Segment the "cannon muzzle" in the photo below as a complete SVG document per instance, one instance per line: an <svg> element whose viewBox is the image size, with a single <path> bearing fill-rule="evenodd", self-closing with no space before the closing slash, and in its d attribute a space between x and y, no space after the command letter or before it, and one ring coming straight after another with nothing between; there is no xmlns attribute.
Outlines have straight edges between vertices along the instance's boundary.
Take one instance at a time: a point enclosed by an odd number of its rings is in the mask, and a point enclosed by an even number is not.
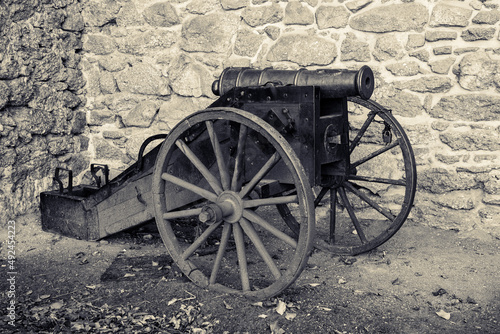
<svg viewBox="0 0 500 334"><path fill-rule="evenodd" d="M302 69L296 70L277 70L270 68L261 70L248 68L226 68L222 73L219 79L215 81L212 86L212 90L215 95L221 96L236 87L253 87L265 85L269 83L281 85L310 86L315 86L319 87L323 98L336 98L352 96L359 96L364 99L369 99L373 92L374 88L374 76L371 68L367 66L363 66L358 71L333 69L309 70Z"/></svg>

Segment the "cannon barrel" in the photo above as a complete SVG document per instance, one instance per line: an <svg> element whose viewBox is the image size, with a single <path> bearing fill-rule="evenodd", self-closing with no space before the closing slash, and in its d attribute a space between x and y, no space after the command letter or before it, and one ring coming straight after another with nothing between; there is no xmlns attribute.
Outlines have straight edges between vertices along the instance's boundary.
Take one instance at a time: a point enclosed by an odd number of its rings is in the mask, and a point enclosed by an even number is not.
<svg viewBox="0 0 500 334"><path fill-rule="evenodd" d="M219 79L215 81L212 86L213 93L218 96L222 96L235 87L251 87L260 86L270 83L282 85L309 86L315 86L319 87L323 98L337 98L351 96L359 96L364 99L369 99L373 92L374 88L374 77L371 68L367 66L363 66L358 71L352 70L331 69L311 70L300 69L298 70L277 70L270 68L261 70L248 68L226 68L222 73Z"/></svg>

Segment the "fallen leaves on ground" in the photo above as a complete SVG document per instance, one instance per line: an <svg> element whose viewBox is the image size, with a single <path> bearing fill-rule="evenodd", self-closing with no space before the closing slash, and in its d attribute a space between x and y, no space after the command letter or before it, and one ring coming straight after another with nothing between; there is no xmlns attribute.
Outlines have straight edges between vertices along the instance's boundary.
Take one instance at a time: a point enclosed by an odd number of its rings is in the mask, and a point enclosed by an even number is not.
<svg viewBox="0 0 500 334"><path fill-rule="evenodd" d="M436 312L437 315L442 318L446 320L449 320L451 315L451 314L443 310L439 310L441 311Z"/></svg>
<svg viewBox="0 0 500 334"><path fill-rule="evenodd" d="M130 305L110 306L106 304L98 306L91 302L81 302L73 298L66 300L51 300L50 295L42 295L35 300L22 302L23 308L18 310L19 317L16 321L26 333L58 333L62 332L83 333L193 333L208 334L213 333L213 328L219 321L210 315L203 315L201 309L203 305L191 297L177 300L190 303L179 303L177 312L172 316L168 317L164 314L158 315L144 310L138 306Z"/></svg>

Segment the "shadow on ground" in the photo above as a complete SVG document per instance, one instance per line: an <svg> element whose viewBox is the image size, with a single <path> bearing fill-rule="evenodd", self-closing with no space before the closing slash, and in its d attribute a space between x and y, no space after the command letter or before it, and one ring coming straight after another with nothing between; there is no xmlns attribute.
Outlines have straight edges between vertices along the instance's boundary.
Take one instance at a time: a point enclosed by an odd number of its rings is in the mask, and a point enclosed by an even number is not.
<svg viewBox="0 0 500 334"><path fill-rule="evenodd" d="M42 231L37 216L26 216L16 220L15 298L11 298L12 281L0 280L2 325L3 332L22 333L48 333L71 332L94 333L293 333L500 333L500 241L479 233L471 234L433 229L409 221L391 240L374 251L354 257L342 257L318 250L314 251L305 270L293 286L275 298L262 301L250 301L238 296L225 295L197 288L176 269L155 230L143 229L121 234L100 242L81 241ZM5 278L9 271L7 233L2 233L1 266ZM11 299L15 306L13 327L8 316Z"/></svg>

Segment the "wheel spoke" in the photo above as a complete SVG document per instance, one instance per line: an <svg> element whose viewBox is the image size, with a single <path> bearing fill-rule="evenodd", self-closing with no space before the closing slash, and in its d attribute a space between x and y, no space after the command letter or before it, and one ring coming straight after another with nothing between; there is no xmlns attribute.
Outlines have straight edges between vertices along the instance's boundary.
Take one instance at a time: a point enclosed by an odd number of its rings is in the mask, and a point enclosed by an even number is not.
<svg viewBox="0 0 500 334"><path fill-rule="evenodd" d="M264 165L257 173L242 189L239 193L239 195L242 199L244 197L253 190L253 189L272 168L279 162L281 158L278 152L275 152L268 160Z"/></svg>
<svg viewBox="0 0 500 334"><path fill-rule="evenodd" d="M235 223L233 227L233 234L236 246L238 261L240 270L240 274L242 286L242 291L250 291L250 287L246 255L243 232L239 223Z"/></svg>
<svg viewBox="0 0 500 334"><path fill-rule="evenodd" d="M336 218L336 208L337 196L337 192L335 188L331 188L330 191L330 234L329 239L330 243L334 243L335 241Z"/></svg>
<svg viewBox="0 0 500 334"><path fill-rule="evenodd" d="M353 193L364 201L387 218L392 222L395 218L395 216L388 211L383 208L357 189L352 184L348 182L344 182L343 185L347 188Z"/></svg>
<svg viewBox="0 0 500 334"><path fill-rule="evenodd" d="M297 195L293 195L289 196L273 197L268 198L251 200L244 200L243 203L243 207L245 208L249 208L261 206L272 205L284 204L293 203L298 203L298 199Z"/></svg>
<svg viewBox="0 0 500 334"><path fill-rule="evenodd" d="M297 243L294 239L270 224L253 211L245 209L242 216L250 221L259 225L275 236L291 246L295 248L297 247Z"/></svg>
<svg viewBox="0 0 500 334"><path fill-rule="evenodd" d="M348 199L346 195L344 187L340 187L339 186L338 191L343 203L346 208L351 219L357 232L358 236L363 244L364 244L368 241L367 240L361 227L361 225L359 221L354 212L354 210Z"/></svg>
<svg viewBox="0 0 500 334"><path fill-rule="evenodd" d="M205 121L206 125L214 151L216 158L221 179L222 186L224 190L229 190L230 186L230 178L226 162L223 156L219 141L213 125L213 121Z"/></svg>
<svg viewBox="0 0 500 334"><path fill-rule="evenodd" d="M185 142L180 139L176 141L176 145L193 164L208 182L217 195L223 191L220 183L215 177L208 169L199 159L192 151Z"/></svg>
<svg viewBox="0 0 500 334"><path fill-rule="evenodd" d="M266 263L275 279L279 279L281 277L281 273L279 269L274 262L258 235L253 226L249 221L244 218L240 219L240 224L243 230L253 243L256 249L264 261Z"/></svg>
<svg viewBox="0 0 500 334"><path fill-rule="evenodd" d="M168 212L163 214L163 218L167 220L173 219L184 218L195 216L200 214L202 210L201 208L197 208L195 209L191 209L178 211L174 211Z"/></svg>
<svg viewBox="0 0 500 334"><path fill-rule="evenodd" d="M351 143L349 149L349 154L352 154L353 151L357 145L358 145L360 140L364 134L376 115L376 113L372 111L368 114L368 116L363 125Z"/></svg>
<svg viewBox="0 0 500 334"><path fill-rule="evenodd" d="M216 194L212 193L209 191L197 186L192 184L177 177L167 173L163 173L161 176L162 179L169 182L188 190L201 196L212 202L216 202L216 201L218 197Z"/></svg>
<svg viewBox="0 0 500 334"><path fill-rule="evenodd" d="M245 150L247 131L247 127L242 124L241 123L240 128L238 141L237 148L237 153L235 159L235 164L234 171L231 184L231 191L237 191L240 185L239 184L241 176L243 165L242 167L243 161L243 157L245 154Z"/></svg>
<svg viewBox="0 0 500 334"><path fill-rule="evenodd" d="M402 186L406 186L407 182L404 180L400 179L400 180L384 178L371 177L367 176L355 175L352 174L348 176L349 181L350 180L355 180L371 182L378 183L388 184Z"/></svg>
<svg viewBox="0 0 500 334"><path fill-rule="evenodd" d="M314 207L316 208L319 204L320 202L328 191L330 189L327 187L323 187L317 197L314 201Z"/></svg>
<svg viewBox="0 0 500 334"><path fill-rule="evenodd" d="M222 222L218 222L211 225L186 249L182 254L180 258L184 261L190 257L208 238L215 230L221 223Z"/></svg>
<svg viewBox="0 0 500 334"><path fill-rule="evenodd" d="M210 278L209 282L211 283L209 284L215 284L217 275L220 268L221 263L224 256L228 241L231 233L232 225L233 224L226 223L223 227L222 233L221 236L220 243L217 254L215 259Z"/></svg>
<svg viewBox="0 0 500 334"><path fill-rule="evenodd" d="M355 168L360 165L384 153L385 152L390 150L395 147L399 145L399 140L396 140L390 144L385 146L382 148L373 152L365 157L353 163L352 162L350 168Z"/></svg>

